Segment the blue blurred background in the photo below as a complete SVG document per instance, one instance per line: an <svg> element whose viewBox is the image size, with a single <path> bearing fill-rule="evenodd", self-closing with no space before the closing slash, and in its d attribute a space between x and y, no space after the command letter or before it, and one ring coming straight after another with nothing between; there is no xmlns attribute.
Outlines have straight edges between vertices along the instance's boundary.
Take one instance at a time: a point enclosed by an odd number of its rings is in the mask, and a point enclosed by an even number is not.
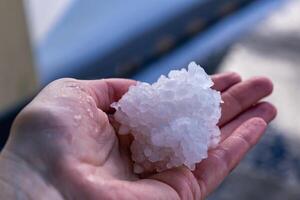
<svg viewBox="0 0 300 200"><path fill-rule="evenodd" d="M56 78L67 76L83 78L97 78L115 76L133 77L144 81L154 81L159 75L168 71L170 67L182 67L192 60L198 61L212 73L216 65L210 57L217 57L222 55L231 44L248 31L267 14L283 2L279 0L191 0L183 1L179 0L149 1L107 1L88 0L86 1L70 1L65 11L55 25L35 44L34 49L36 57L38 76L41 84L45 84Z"/></svg>

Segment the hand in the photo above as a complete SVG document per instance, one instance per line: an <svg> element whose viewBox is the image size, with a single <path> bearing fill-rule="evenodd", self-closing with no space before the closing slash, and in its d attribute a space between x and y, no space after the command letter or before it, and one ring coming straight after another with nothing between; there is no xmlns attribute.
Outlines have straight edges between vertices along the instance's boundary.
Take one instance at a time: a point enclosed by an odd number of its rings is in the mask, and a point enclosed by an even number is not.
<svg viewBox="0 0 300 200"><path fill-rule="evenodd" d="M239 76L234 73L227 73L213 76L215 84L214 88L222 92L223 103L222 108L222 117L219 124L222 132L222 140L217 148L209 152L209 157L200 163L193 172L184 167L177 168L143 178L139 177L132 172L132 163L125 138L119 138L109 120L108 115L111 111L110 104L118 100L127 91L129 86L135 84L133 80L117 79L106 79L90 81L83 81L72 79L61 79L50 84L20 113L14 123L8 143L0 155L0 199L15 199L19 197L27 199L203 199L214 190L245 155L248 150L256 143L263 133L267 125L276 115L276 109L269 103L257 103L272 92L272 84L267 78L255 78L242 82Z"/></svg>

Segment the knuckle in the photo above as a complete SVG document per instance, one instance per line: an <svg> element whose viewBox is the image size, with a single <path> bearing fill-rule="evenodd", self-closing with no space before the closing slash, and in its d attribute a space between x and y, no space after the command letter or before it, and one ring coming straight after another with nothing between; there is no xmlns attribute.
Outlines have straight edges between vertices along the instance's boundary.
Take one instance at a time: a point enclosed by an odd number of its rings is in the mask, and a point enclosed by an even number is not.
<svg viewBox="0 0 300 200"><path fill-rule="evenodd" d="M239 74L236 72L231 72L231 78L234 80L241 81L242 79L240 75L241 74Z"/></svg>
<svg viewBox="0 0 300 200"><path fill-rule="evenodd" d="M78 84L79 82L79 80L72 78L59 78L61 79L57 79L49 83L46 87L47 88L59 87L63 87L67 85L68 84Z"/></svg>
<svg viewBox="0 0 300 200"><path fill-rule="evenodd" d="M211 152L210 157L216 158L215 159L215 161L217 164L222 170L223 171L228 171L230 167L231 156L230 156L229 152L225 149L223 147L219 146Z"/></svg>
<svg viewBox="0 0 300 200"><path fill-rule="evenodd" d="M60 78L58 79L53 81L52 83L60 83L73 82L77 82L78 80L74 78Z"/></svg>

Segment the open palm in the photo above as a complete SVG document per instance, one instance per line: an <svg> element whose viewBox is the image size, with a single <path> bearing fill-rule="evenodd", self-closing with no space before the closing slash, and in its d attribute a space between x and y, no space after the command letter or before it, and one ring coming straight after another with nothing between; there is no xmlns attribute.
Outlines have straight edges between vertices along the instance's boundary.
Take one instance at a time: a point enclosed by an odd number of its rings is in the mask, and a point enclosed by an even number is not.
<svg viewBox="0 0 300 200"><path fill-rule="evenodd" d="M177 168L160 173L155 173L142 178L132 173L132 163L128 149L130 142L130 137L119 137L116 133L109 118L111 111L110 104L118 100L127 91L129 86L135 84L133 80L119 79L107 79L88 81L83 81L72 79L61 79L50 84L21 112L14 123L9 141L0 157L0 191L10 191L17 187L16 192L5 194L13 199L22 196L31 199L203 199L215 189L244 156L249 149L255 144L263 133L267 125L276 115L276 110L270 103L257 103L272 92L272 84L267 78L255 78L242 82L239 76L233 73L226 73L213 76L214 88L222 92L222 98L224 102L222 106L222 117L219 123L222 133L222 140L216 149L210 151L207 159L198 164L195 171L191 171L184 167Z"/></svg>

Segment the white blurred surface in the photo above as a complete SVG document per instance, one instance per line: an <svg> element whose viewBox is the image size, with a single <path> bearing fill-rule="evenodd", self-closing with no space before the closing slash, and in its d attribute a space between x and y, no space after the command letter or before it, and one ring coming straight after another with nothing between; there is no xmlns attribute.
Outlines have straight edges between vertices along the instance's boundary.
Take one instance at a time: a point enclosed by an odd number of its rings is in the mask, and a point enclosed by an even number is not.
<svg viewBox="0 0 300 200"><path fill-rule="evenodd" d="M291 0L288 4L265 21L254 33L247 37L241 42L233 47L231 52L223 64L222 70L239 72L244 78L248 78L252 76L268 76L274 83L274 94L268 99L275 104L278 109L278 115L273 125L282 130L285 135L292 140L296 139L300 140L300 119L299 115L300 111L300 40L300 1L296 0Z"/></svg>
<svg viewBox="0 0 300 200"><path fill-rule="evenodd" d="M68 7L74 0L23 0L25 6L27 17L29 27L32 41L36 44L42 41L51 29L55 23L57 23L64 12Z"/></svg>
<svg viewBox="0 0 300 200"><path fill-rule="evenodd" d="M260 143L256 146L248 156L230 176L226 180L219 192L214 195L212 199L230 200L235 199L251 200L255 199L260 200L270 199L275 200L299 200L300 192L300 176L299 172L300 154L299 148L300 140L300 73L300 0L287 0L285 6L275 12L262 24L258 27L253 27L254 31L237 44L233 46L227 57L221 67L221 71L235 71L241 74L244 79L254 76L267 76L274 82L274 92L272 96L267 99L277 106L278 111L278 115L276 119L272 124Z"/></svg>

